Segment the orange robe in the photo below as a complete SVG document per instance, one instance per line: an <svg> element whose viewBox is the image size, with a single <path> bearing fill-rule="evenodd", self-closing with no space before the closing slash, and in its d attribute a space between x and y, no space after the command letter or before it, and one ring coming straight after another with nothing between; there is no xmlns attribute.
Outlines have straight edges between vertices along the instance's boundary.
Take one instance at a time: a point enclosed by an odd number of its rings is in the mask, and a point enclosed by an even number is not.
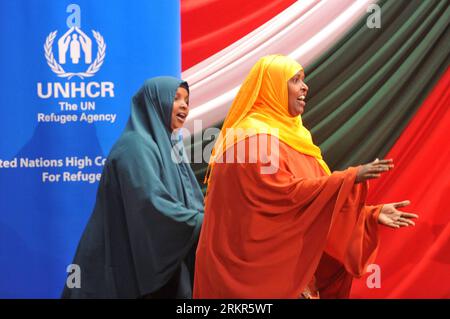
<svg viewBox="0 0 450 319"><path fill-rule="evenodd" d="M378 244L377 221L381 206L365 206L368 183L354 184L357 168L353 167L326 175L315 158L300 153L280 141L278 154L272 153L272 165L276 162L279 170L274 174L261 174L261 168L271 164L264 164L265 160L249 163L249 142L259 138L255 135L234 145L234 163L216 163L212 172L205 204L205 215L197 250L193 298L300 298L306 289L313 291L317 288L322 298L348 298L352 277L362 275L367 265L374 261ZM237 149L246 145L245 163L238 163Z"/></svg>

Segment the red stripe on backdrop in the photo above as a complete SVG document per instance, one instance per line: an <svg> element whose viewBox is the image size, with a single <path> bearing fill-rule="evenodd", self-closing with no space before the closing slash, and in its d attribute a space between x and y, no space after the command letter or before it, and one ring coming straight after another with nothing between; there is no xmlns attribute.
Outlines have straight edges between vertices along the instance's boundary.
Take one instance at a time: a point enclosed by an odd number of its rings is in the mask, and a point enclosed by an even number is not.
<svg viewBox="0 0 450 319"><path fill-rule="evenodd" d="M181 0L181 25L182 47L182 67L183 71L216 53L235 42L274 17L295 2L295 0L229 0L225 1L211 0Z"/></svg>
<svg viewBox="0 0 450 319"><path fill-rule="evenodd" d="M381 270L381 288L368 289L365 278L354 281L351 298L450 298L450 292L450 134L450 68L447 71L427 98L389 153L385 158L394 158L395 168L385 176L371 184L369 203L387 203L410 199L412 204L402 210L420 214L415 227L392 230L381 226L381 242L377 262Z"/></svg>

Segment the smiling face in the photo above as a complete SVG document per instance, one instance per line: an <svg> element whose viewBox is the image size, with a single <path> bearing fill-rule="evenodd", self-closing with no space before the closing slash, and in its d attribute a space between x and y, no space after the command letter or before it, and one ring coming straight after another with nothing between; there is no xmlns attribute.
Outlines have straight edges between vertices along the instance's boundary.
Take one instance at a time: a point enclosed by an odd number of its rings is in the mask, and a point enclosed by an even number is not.
<svg viewBox="0 0 450 319"><path fill-rule="evenodd" d="M183 127L185 121L189 113L189 94L186 89L182 87L178 87L173 104L171 120L171 130L179 129L179 128Z"/></svg>
<svg viewBox="0 0 450 319"><path fill-rule="evenodd" d="M292 78L288 80L288 110L290 115L294 117L303 114L306 104L305 100L309 89L307 85L304 82L305 75L303 70L301 70L292 77Z"/></svg>

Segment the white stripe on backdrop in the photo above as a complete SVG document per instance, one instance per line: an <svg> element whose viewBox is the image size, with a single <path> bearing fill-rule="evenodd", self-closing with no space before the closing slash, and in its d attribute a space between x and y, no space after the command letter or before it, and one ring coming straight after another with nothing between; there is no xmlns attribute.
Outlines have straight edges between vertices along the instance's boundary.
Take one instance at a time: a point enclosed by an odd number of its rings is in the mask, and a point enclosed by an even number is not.
<svg viewBox="0 0 450 319"><path fill-rule="evenodd" d="M347 31L366 13L368 6L376 1L370 0L304 0L295 3L278 15L233 44L182 73L182 78L189 82L191 93L190 102L192 109L185 127L193 133L197 133L200 128L193 125L195 120L202 120L202 130L217 123L224 119L241 84L253 65L261 56L278 53L291 56L304 66L308 65L344 36Z"/></svg>

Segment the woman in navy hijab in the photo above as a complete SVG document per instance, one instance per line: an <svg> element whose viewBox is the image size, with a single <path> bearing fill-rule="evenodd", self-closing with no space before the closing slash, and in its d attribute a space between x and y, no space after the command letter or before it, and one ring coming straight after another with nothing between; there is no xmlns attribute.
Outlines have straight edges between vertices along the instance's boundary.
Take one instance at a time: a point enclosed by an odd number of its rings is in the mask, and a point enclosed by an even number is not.
<svg viewBox="0 0 450 319"><path fill-rule="evenodd" d="M173 77L159 77L148 80L132 99L131 112L126 128L112 149L106 161L99 186L94 210L80 241L73 263L79 266L81 271L81 288L71 288L65 286L62 298L191 298L195 249L203 219L203 195L187 160L174 160L173 153L177 154L184 151L177 132L183 125L189 111L188 101L189 89L187 83Z"/></svg>

